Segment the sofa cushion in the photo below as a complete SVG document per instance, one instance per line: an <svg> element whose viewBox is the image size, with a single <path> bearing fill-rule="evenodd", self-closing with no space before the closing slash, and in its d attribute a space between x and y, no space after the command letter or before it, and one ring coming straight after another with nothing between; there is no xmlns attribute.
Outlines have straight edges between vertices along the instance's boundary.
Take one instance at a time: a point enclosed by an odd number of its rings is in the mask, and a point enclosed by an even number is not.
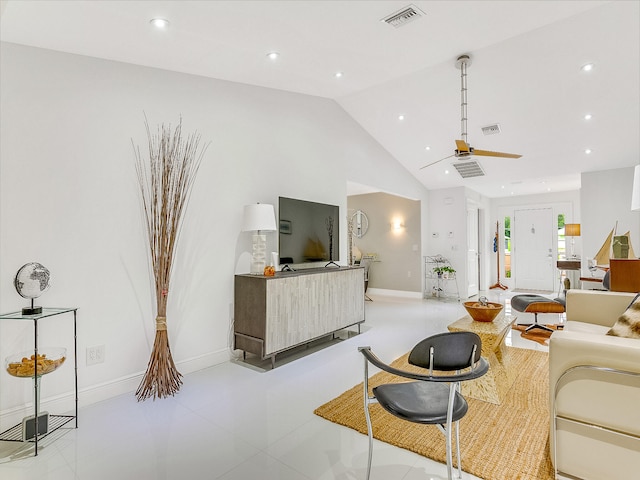
<svg viewBox="0 0 640 480"><path fill-rule="evenodd" d="M607 333L607 335L631 338L636 338L640 339L640 292L634 299L623 314L619 318L617 322L613 326Z"/></svg>
<svg viewBox="0 0 640 480"><path fill-rule="evenodd" d="M575 321L569 321L565 323L564 330L573 332L594 334L599 335L606 335L610 328L610 327L585 322Z"/></svg>

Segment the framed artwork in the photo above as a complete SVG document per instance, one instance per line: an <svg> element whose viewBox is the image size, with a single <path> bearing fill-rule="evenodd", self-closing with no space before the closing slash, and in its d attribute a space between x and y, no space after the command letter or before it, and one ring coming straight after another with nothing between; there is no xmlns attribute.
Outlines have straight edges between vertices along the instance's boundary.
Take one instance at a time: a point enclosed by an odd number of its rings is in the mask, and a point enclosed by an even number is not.
<svg viewBox="0 0 640 480"><path fill-rule="evenodd" d="M283 234L291 234L292 232L292 225L291 221L287 220L280 220L279 223L279 232Z"/></svg>

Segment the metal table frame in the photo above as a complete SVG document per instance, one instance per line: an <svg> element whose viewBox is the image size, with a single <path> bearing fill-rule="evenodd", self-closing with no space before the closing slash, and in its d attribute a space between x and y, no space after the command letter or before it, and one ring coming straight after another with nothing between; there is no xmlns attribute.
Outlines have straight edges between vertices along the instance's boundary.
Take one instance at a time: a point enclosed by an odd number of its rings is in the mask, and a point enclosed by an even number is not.
<svg viewBox="0 0 640 480"><path fill-rule="evenodd" d="M42 313L31 315L24 315L20 312L16 312L0 315L0 320L21 320L32 321L34 326L34 354L36 359L38 354L38 322L44 319L72 312L73 316L74 360L75 404L75 415L51 415L50 418L51 429L42 435L38 434L39 430L38 422L39 412L39 387L37 367L37 362L35 362L34 371L33 379L34 389L34 413L35 433L32 440L28 440L34 442L34 456L38 456L38 440L48 435L75 419L75 428L78 428L78 378L77 374L78 368L77 343L77 308L43 308ZM0 440L9 441L21 441L22 424L18 424L0 434Z"/></svg>

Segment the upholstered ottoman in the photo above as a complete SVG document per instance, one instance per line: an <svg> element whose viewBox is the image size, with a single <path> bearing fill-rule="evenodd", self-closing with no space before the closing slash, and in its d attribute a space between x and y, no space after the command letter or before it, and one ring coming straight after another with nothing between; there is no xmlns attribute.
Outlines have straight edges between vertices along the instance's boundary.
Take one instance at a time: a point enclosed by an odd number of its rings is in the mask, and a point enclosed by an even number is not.
<svg viewBox="0 0 640 480"><path fill-rule="evenodd" d="M551 332L555 331L546 326L538 323L537 317L538 313L565 313L565 304L564 299L558 298L552 300L544 296L532 294L524 294L520 295L517 295L511 298L511 307L518 312L534 313L534 323L526 328L524 332L528 332L533 329L538 328Z"/></svg>

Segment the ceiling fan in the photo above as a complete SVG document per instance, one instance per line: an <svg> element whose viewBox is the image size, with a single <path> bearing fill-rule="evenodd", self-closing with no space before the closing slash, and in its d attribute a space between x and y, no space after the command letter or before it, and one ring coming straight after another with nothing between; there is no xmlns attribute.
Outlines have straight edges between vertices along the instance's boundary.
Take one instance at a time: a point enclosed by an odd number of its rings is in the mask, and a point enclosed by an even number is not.
<svg viewBox="0 0 640 480"><path fill-rule="evenodd" d="M426 165L419 169L423 169L455 156L457 159L464 159L473 156L482 156L508 158L519 158L523 155L483 150L477 150L470 146L467 139L467 69L471 64L471 59L469 55L460 55L456 61L456 68L460 69L461 73L461 132L462 140L455 140L457 148L454 152L454 154L441 159Z"/></svg>

